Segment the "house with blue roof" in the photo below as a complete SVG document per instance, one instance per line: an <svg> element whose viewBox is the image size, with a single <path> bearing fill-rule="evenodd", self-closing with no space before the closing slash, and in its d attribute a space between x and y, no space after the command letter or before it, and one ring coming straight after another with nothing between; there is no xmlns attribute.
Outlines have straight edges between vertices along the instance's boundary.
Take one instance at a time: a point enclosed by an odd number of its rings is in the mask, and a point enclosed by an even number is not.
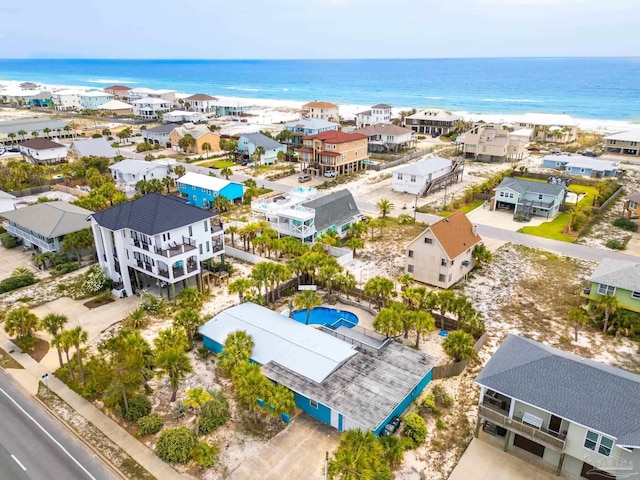
<svg viewBox="0 0 640 480"><path fill-rule="evenodd" d="M186 198L189 204L206 209L211 208L216 197L222 196L235 203L242 201L243 195L243 188L242 184L221 178L204 175L192 172L188 172L177 180L178 189L182 195Z"/></svg>
<svg viewBox="0 0 640 480"><path fill-rule="evenodd" d="M602 158L596 158L580 155L548 155L543 158L542 166L546 168L552 168L566 172L567 174L576 175L593 178L607 178L616 177L618 173L618 161Z"/></svg>
<svg viewBox="0 0 640 480"><path fill-rule="evenodd" d="M370 430L379 435L387 423L395 416L400 416L420 394L432 378L432 369L437 359L388 338L369 336L342 325L333 330L325 326L314 328L249 301L222 311L199 328L205 347L217 354L221 353L227 336L234 331L244 330L253 338L254 346L250 359L260 365L263 374L272 381L293 391L297 408L341 432L353 429Z"/></svg>
<svg viewBox="0 0 640 480"><path fill-rule="evenodd" d="M532 216L541 216L549 219L553 218L558 214L560 206L565 200L567 187L563 185L516 179L511 177L506 177L495 189L492 210L513 210L514 218L521 217L525 220L530 220Z"/></svg>
<svg viewBox="0 0 640 480"><path fill-rule="evenodd" d="M257 148L261 147L263 152L260 158L260 164L265 165L276 164L278 152L286 153L286 146L260 133L243 134L239 137L238 142L237 152L250 159Z"/></svg>
<svg viewBox="0 0 640 480"><path fill-rule="evenodd" d="M510 333L474 381L480 386L478 419L474 436L479 437L481 428L484 433L501 438L505 451L519 449L530 453L556 468L556 474L572 478L598 479L635 478L640 476L640 375L587 359Z"/></svg>

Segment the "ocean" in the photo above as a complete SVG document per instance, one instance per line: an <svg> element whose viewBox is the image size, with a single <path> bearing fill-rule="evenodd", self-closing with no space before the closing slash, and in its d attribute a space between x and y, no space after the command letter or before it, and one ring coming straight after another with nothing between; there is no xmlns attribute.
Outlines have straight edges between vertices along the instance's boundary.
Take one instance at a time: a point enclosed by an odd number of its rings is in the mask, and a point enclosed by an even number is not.
<svg viewBox="0 0 640 480"><path fill-rule="evenodd" d="M414 108L436 107L476 114L515 114L528 112L567 113L577 118L626 121L640 124L640 58L479 58L472 59L291 60L128 60L48 59L0 60L0 80L20 80L47 84L104 87L110 84L174 89L180 92L263 99L304 101L324 100L342 104L372 105L384 102L395 107Z"/></svg>

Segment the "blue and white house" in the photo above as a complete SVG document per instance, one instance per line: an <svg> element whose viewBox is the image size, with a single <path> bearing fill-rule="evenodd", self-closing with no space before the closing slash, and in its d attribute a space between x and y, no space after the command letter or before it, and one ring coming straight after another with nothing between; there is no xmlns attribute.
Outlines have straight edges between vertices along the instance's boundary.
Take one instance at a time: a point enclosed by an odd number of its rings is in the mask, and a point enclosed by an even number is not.
<svg viewBox="0 0 640 480"><path fill-rule="evenodd" d="M101 90L89 90L80 94L80 110L96 110L102 105L114 99L114 96Z"/></svg>
<svg viewBox="0 0 640 480"><path fill-rule="evenodd" d="M560 206L564 202L566 195L566 187L563 185L523 180L517 179L510 177L506 177L502 181L496 188L493 200L493 210L513 210L514 217L518 216L522 216L524 220L530 220L532 216L541 216L549 219L553 218L558 214Z"/></svg>
<svg viewBox="0 0 640 480"><path fill-rule="evenodd" d="M286 153L287 147L266 136L261 133L252 133L239 136L237 151L245 156L251 158L252 155L258 147L262 147L265 152L261 155L260 164L265 165L274 164L277 160L278 152Z"/></svg>
<svg viewBox="0 0 640 480"><path fill-rule="evenodd" d="M332 130L338 130L339 124L322 119L310 118L302 119L291 122L284 125L285 130L289 131L294 135L291 139L287 141L288 144L299 145L301 146L303 137L310 136Z"/></svg>
<svg viewBox="0 0 640 480"><path fill-rule="evenodd" d="M243 196L243 188L242 184L221 178L204 175L192 172L188 172L177 180L178 189L183 196L187 199L189 204L203 208L211 208L214 200L218 196L222 196L233 202L238 202L242 200Z"/></svg>
<svg viewBox="0 0 640 480"><path fill-rule="evenodd" d="M371 430L378 435L392 417L402 414L432 379L432 368L438 360L390 339L367 337L344 326L338 327L335 331L325 327L318 329L305 325L264 307L248 302L221 312L199 328L205 347L216 353L221 353L227 336L234 331L246 331L255 343L250 359L261 365L263 374L275 383L283 385L294 392L296 406L308 414L339 431L354 429Z"/></svg>
<svg viewBox="0 0 640 480"><path fill-rule="evenodd" d="M563 171L569 174L593 178L616 177L618 173L618 162L614 160L589 157L581 155L548 155L543 158L542 166L546 168L552 168Z"/></svg>

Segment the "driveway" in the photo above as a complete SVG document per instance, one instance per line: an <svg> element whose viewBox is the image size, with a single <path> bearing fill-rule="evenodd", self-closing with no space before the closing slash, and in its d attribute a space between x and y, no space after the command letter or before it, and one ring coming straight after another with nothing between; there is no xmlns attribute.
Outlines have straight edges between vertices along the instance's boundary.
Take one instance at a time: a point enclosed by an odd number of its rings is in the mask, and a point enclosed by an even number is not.
<svg viewBox="0 0 640 480"><path fill-rule="evenodd" d="M340 434L334 429L303 413L295 418L287 428L269 441L257 452L245 461L226 478L230 480L251 480L255 479L270 480L292 479L301 480L322 480L324 476L323 468L326 452L331 453L337 446Z"/></svg>
<svg viewBox="0 0 640 480"><path fill-rule="evenodd" d="M491 211L487 205L478 207L467 214L467 216L471 222L475 224L490 225L494 227L514 232L523 227L524 226L538 226L548 220L546 218L534 216L529 222L518 222L514 221L512 212L508 211Z"/></svg>
<svg viewBox="0 0 640 480"><path fill-rule="evenodd" d="M47 276L36 268L35 268L31 262L31 258L33 251L24 251L22 245L12 249L6 249L0 246L0 280L10 277L12 272L17 268L24 267L32 271L39 277Z"/></svg>
<svg viewBox="0 0 640 480"><path fill-rule="evenodd" d="M449 480L466 480L470 479L479 480L551 480L559 478L554 474L553 467L549 466L549 470L539 467L520 458L511 452L503 452L500 445L492 443L491 439L483 440L481 436L480 440L474 438L449 477Z"/></svg>

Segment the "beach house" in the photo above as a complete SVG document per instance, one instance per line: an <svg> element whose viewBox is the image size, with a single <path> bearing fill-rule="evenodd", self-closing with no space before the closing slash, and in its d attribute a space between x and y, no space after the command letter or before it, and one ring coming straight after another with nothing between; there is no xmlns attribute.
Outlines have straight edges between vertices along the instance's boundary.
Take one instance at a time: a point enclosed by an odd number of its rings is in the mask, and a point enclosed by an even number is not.
<svg viewBox="0 0 640 480"><path fill-rule="evenodd" d="M45 138L31 138L31 139L21 142L19 146L20 151L25 159L29 162L38 165L46 165L67 162L68 147L64 145Z"/></svg>
<svg viewBox="0 0 640 480"><path fill-rule="evenodd" d="M453 214L438 221L427 227L423 232L410 242L406 249L406 271L415 281L442 288L448 288L464 278L475 267L474 250L482 241L475 227L461 210Z"/></svg>
<svg viewBox="0 0 640 480"><path fill-rule="evenodd" d="M311 175L333 177L337 175L342 175L358 171L364 168L369 160L368 151L368 136L358 133L349 133L332 130L303 138L303 146L296 149L303 170L306 169Z"/></svg>
<svg viewBox="0 0 640 480"><path fill-rule="evenodd" d="M220 136L210 131L206 125L201 124L185 123L174 128L170 134L170 140L171 148L176 151L183 151L194 154L203 154L212 152L216 152L220 150ZM193 140L184 150L180 145L180 140L189 135Z"/></svg>
<svg viewBox="0 0 640 480"><path fill-rule="evenodd" d="M540 142L561 143L570 143L576 141L579 131L577 121L570 116L565 114L553 114L527 113L516 120L515 124L516 128L534 129L534 141Z"/></svg>
<svg viewBox="0 0 640 480"><path fill-rule="evenodd" d="M75 158L90 157L104 157L113 160L117 156L117 152L105 138L91 138L87 139L77 139L73 141L69 149L69 153Z"/></svg>
<svg viewBox="0 0 640 480"><path fill-rule="evenodd" d="M66 235L88 228L87 217L94 212L62 201L52 201L32 205L4 212L2 216L7 220L2 225L8 233L21 240L24 246L39 252L63 252L62 243Z"/></svg>
<svg viewBox="0 0 640 480"><path fill-rule="evenodd" d="M582 296L596 302L604 295L611 295L615 297L619 308L636 312L640 312L640 263L632 260L621 260L608 257L604 257L589 279L591 286L583 291L581 295Z"/></svg>
<svg viewBox="0 0 640 480"><path fill-rule="evenodd" d="M150 161L131 159L121 160L108 167L111 172L112 177L115 181L118 188L126 193L130 196L135 193L135 185L142 180L148 181L153 179L157 179L161 180L166 177L176 178L172 171L177 162L175 159L169 158Z"/></svg>
<svg viewBox="0 0 640 480"><path fill-rule="evenodd" d="M541 216L549 219L553 218L558 214L560 206L564 202L567 188L563 185L516 179L511 177L505 177L495 189L492 205L492 210L513 210L514 219L530 220L532 216Z"/></svg>
<svg viewBox="0 0 640 480"><path fill-rule="evenodd" d="M454 128L457 122L463 118L451 112L441 109L428 109L426 110L420 110L413 114L404 118L403 126L410 129L419 134L436 136L449 134Z"/></svg>
<svg viewBox="0 0 640 480"><path fill-rule="evenodd" d="M99 263L114 282L113 293L118 296L130 296L138 290L158 287L161 295L166 290L168 297L173 298L179 288L194 284L202 290L202 274L205 269L202 263L224 253L223 231L221 225L210 223L214 213L187 204L185 200L175 196L149 193L141 197L93 214L90 217Z"/></svg>
<svg viewBox="0 0 640 480"><path fill-rule="evenodd" d="M457 142L462 146L462 153L465 158L472 158L477 161L490 162L498 162L518 160L522 159L525 155L528 142L519 135L513 135L501 125L491 124L477 123L468 131L457 138Z"/></svg>
<svg viewBox="0 0 640 480"><path fill-rule="evenodd" d="M163 100L171 107L176 103L176 91L169 89L152 89L145 87L137 87L130 90L128 96L129 100L137 100L147 98L154 98L158 99Z"/></svg>
<svg viewBox="0 0 640 480"><path fill-rule="evenodd" d="M356 429L373 432L378 435L393 417L401 415L431 381L436 358L371 332L367 335L356 327L339 326L312 328L264 307L248 302L221 311L198 329L205 346L216 354L222 353L227 336L234 331L244 331L253 339L253 347L250 360L261 366L262 373L272 381L294 392L296 406L306 413L341 432Z"/></svg>
<svg viewBox="0 0 640 480"><path fill-rule="evenodd" d="M187 97L183 99L183 104L187 110L191 110L196 112L205 113L215 113L218 99L209 95L205 94L196 94Z"/></svg>
<svg viewBox="0 0 640 480"><path fill-rule="evenodd" d="M127 101L129 98L129 92L132 90L129 87L121 85L113 85L102 89L107 93L113 96L116 100Z"/></svg>
<svg viewBox="0 0 640 480"><path fill-rule="evenodd" d="M325 120L309 118L310 119L302 119L291 122L284 125L284 129L290 131L292 134L292 138L285 141L285 143L296 146L302 146L302 141L303 137L310 136L332 130L339 130L339 124Z"/></svg>
<svg viewBox="0 0 640 480"><path fill-rule="evenodd" d="M41 91L41 92L29 98L28 104L30 107L41 108L54 108L54 103L52 93L47 91Z"/></svg>
<svg viewBox="0 0 640 480"><path fill-rule="evenodd" d="M56 110L64 111L71 110L81 110L80 95L85 91L74 89L65 89L63 90L53 91L52 96L53 100Z"/></svg>
<svg viewBox="0 0 640 480"><path fill-rule="evenodd" d="M373 153L398 152L415 146L416 142L413 131L409 129L394 125L390 123L379 123L366 126L355 131L354 133L365 135L368 137L368 152Z"/></svg>
<svg viewBox="0 0 640 480"><path fill-rule="evenodd" d="M585 478L595 480L633 478L640 463L640 417L637 413L640 394L640 376L635 374L539 343L510 333L483 368L474 382L480 386L478 414L475 436L490 435L502 443L504 450L527 452L527 461L533 463L540 462L554 467L557 475L566 478Z"/></svg>
<svg viewBox="0 0 640 480"><path fill-rule="evenodd" d="M165 123L172 123L176 124L189 123L200 123L206 121L206 116L198 111L173 110L173 111L162 114L162 121Z"/></svg>
<svg viewBox="0 0 640 480"><path fill-rule="evenodd" d="M257 133L244 134L239 137L238 142L237 152L253 162L253 155L257 148L261 148L262 150L259 163L263 165L268 165L276 163L279 151L286 155L287 147L259 132Z"/></svg>
<svg viewBox="0 0 640 480"><path fill-rule="evenodd" d="M552 168L563 171L569 174L593 178L617 177L618 171L618 162L616 161L604 158L594 158L581 155L574 155L566 154L564 155L546 155L543 159L542 166L546 168Z"/></svg>
<svg viewBox="0 0 640 480"><path fill-rule="evenodd" d="M114 99L103 104L99 106L97 110L101 113L114 116L123 115L131 115L133 112L133 107L127 103L119 100Z"/></svg>
<svg viewBox="0 0 640 480"><path fill-rule="evenodd" d="M154 127L141 130L142 137L144 141L155 145L159 145L165 148L171 148L171 134L175 128L180 125L173 123L169 123Z"/></svg>
<svg viewBox="0 0 640 480"><path fill-rule="evenodd" d="M145 98L135 99L130 102L133 107L133 115L150 120L158 120L164 112L168 111L171 107L171 103L164 99L155 97L143 97Z"/></svg>
<svg viewBox="0 0 640 480"><path fill-rule="evenodd" d="M80 110L96 110L102 105L114 99L114 96L101 90L94 89L86 91L80 94Z"/></svg>
<svg viewBox="0 0 640 480"><path fill-rule="evenodd" d="M640 149L638 146L640 143L640 130L621 132L604 137L605 145L605 152L635 156L640 156Z"/></svg>
<svg viewBox="0 0 640 480"><path fill-rule="evenodd" d="M408 193L414 195L422 194L426 190L427 186L432 184L453 181L454 178L449 179L450 175L454 170L455 163L451 160L436 156L430 157L415 163L402 166L398 168L393 172L392 183L392 190L396 192Z"/></svg>
<svg viewBox="0 0 640 480"><path fill-rule="evenodd" d="M333 103L322 101L313 101L307 103L302 106L302 118L318 119L339 122L339 106Z"/></svg>
<svg viewBox="0 0 640 480"><path fill-rule="evenodd" d="M356 124L356 128L359 129L369 126L379 124L390 123L391 121L392 106L385 104L378 104L373 106L368 110L356 114L355 118Z"/></svg>
<svg viewBox="0 0 640 480"><path fill-rule="evenodd" d="M180 193L188 202L191 205L207 209L212 208L215 198L219 196L224 197L230 201L236 203L242 200L243 196L243 188L242 184L216 177L192 172L188 172L176 181Z"/></svg>
<svg viewBox="0 0 640 480"><path fill-rule="evenodd" d="M640 193L633 193L628 195L623 206L623 214L625 218L630 219L634 219L638 220L640 217Z"/></svg>

